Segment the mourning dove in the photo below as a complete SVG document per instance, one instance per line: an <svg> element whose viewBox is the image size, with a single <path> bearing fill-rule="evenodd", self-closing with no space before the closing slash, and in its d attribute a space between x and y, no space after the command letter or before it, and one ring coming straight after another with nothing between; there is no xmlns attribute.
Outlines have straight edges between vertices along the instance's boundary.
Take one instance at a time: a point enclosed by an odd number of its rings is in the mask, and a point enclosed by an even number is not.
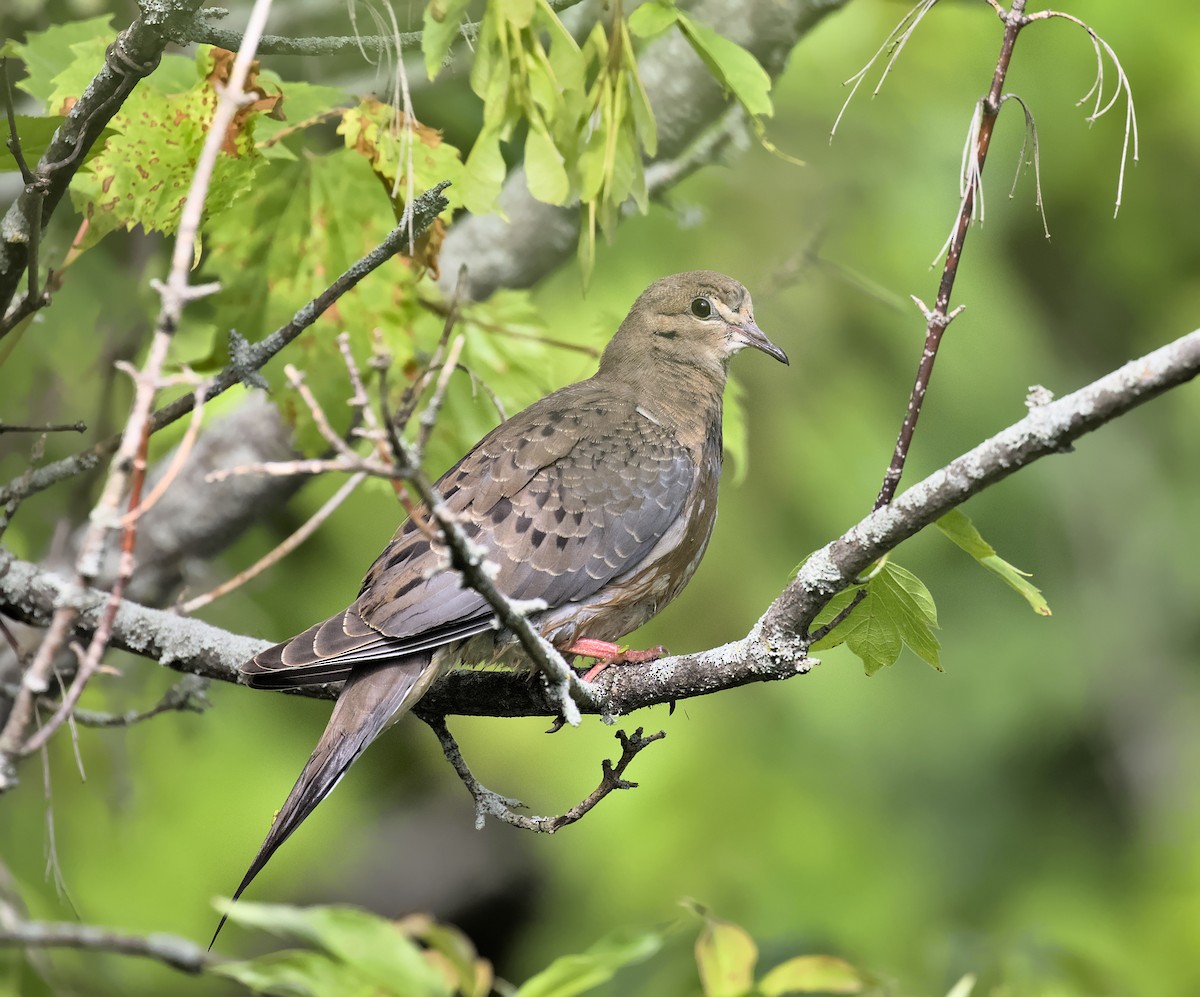
<svg viewBox="0 0 1200 997"><path fill-rule="evenodd" d="M787 356L755 323L750 295L742 284L717 272L693 271L660 279L639 297L603 353L595 376L550 394L494 429L437 482L436 489L464 532L495 567L495 586L510 599L541 600L548 608L530 615L532 625L563 653L602 657L619 650L613 642L650 620L681 592L700 563L715 521L722 456L722 399L730 356L750 345L787 364ZM331 719L235 894L236 901L277 849L330 791L369 744L416 703L443 671L457 662L520 661L519 645L507 630L497 630L492 606L448 567L440 544L433 543L421 509L399 529L367 573L358 597L351 607L254 657L241 668L252 687L278 689L345 680Z"/></svg>

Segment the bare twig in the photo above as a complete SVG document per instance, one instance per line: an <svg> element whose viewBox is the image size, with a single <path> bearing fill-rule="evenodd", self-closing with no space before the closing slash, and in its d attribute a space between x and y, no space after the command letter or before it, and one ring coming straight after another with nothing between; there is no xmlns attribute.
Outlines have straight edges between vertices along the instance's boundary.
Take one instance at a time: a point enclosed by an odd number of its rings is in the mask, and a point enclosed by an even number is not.
<svg viewBox="0 0 1200 997"><path fill-rule="evenodd" d="M384 54L394 51L398 43L404 46L419 46L423 37L422 30L399 33L380 33L376 35L355 35L299 38L277 35L265 35L259 40L258 53L266 55L323 55L349 50ZM240 32L215 26L203 19L210 13L202 11L193 22L178 33L176 40L182 43L191 42L214 45L231 50L237 49L242 37ZM477 35L480 23L467 21L460 26L461 36L472 41ZM550 7L559 13L577 4L582 0L550 0Z"/></svg>
<svg viewBox="0 0 1200 997"><path fill-rule="evenodd" d="M178 606L178 612L185 614L190 614L238 588L272 566L307 540L367 477L366 472L355 472L330 499L299 528L269 552L252 565L210 591L187 601Z"/></svg>
<svg viewBox="0 0 1200 997"><path fill-rule="evenodd" d="M482 829L489 815L518 828L541 833L551 834L578 821L613 791L636 788L638 784L623 779L624 773L637 754L649 745L666 737L664 730L644 737L642 727L637 728L631 736L620 730L615 735L622 747L621 757L614 763L605 758L602 762L602 779L596 789L572 808L557 817L522 815L514 812L525 807L520 801L502 796L486 788L473 776L462 755L459 746L449 731L444 717L426 717L425 721L437 736L444 754L472 796L476 809L476 827Z"/></svg>
<svg viewBox="0 0 1200 997"><path fill-rule="evenodd" d="M71 717L81 726L92 728L102 728L129 727L168 712L180 712L203 713L212 705L207 697L209 680L198 676L187 674L169 688L155 705L145 710L131 710L118 714L76 708Z"/></svg>
<svg viewBox="0 0 1200 997"><path fill-rule="evenodd" d="M76 586L81 589L99 574L102 552L110 529L121 525L114 511L128 488L130 513L139 506L152 424L151 411L169 346L186 303L212 290L212 285L193 287L187 283L194 245L211 176L232 119L246 99L243 88L253 60L255 42L264 27L271 0L256 0L242 47L237 53L226 86L221 93L182 209L167 281L158 287L162 304L152 340L141 371L134 376L134 401L100 497L93 512L76 560ZM20 698L0 738L0 753L7 761L16 753L27 755L39 749L70 715L107 648L114 619L134 567L133 553L137 524L136 517L127 516L124 521L118 572L104 611L69 690L52 718L17 747L25 732L15 724ZM55 612L62 625L51 629L28 673L33 675L33 687L23 690L26 697L32 696L37 685L45 685L56 654L79 613L70 603ZM0 780L0 790L12 785L12 780Z"/></svg>
<svg viewBox="0 0 1200 997"><path fill-rule="evenodd" d="M948 244L945 263L933 310L925 309L927 320L925 341L915 380L890 464L875 502L876 510L891 501L899 484L943 335L953 316L949 310L949 303L977 196L982 196L981 178L995 124L1001 104L1002 91L1018 34L1029 21L1024 12L1025 0L1014 0L1011 10L1002 16L1005 26L1000 52L988 94L979 104L973 117L963 178L963 191L957 219ZM929 6L924 3L913 9L922 15Z"/></svg>
<svg viewBox="0 0 1200 997"><path fill-rule="evenodd" d="M39 425L24 425L0 423L0 434L12 432L35 432L39 433L58 432L75 432L82 433L87 431L87 425L81 421L73 423L51 423Z"/></svg>

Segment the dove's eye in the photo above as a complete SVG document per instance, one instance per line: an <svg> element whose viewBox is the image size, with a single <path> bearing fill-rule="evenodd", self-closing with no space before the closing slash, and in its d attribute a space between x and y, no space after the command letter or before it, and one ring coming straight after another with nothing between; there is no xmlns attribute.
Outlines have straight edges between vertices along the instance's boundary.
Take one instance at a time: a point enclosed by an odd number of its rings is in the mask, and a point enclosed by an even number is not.
<svg viewBox="0 0 1200 997"><path fill-rule="evenodd" d="M693 315L699 318L704 319L711 317L713 311L711 303L706 297L697 297L691 302L690 309Z"/></svg>

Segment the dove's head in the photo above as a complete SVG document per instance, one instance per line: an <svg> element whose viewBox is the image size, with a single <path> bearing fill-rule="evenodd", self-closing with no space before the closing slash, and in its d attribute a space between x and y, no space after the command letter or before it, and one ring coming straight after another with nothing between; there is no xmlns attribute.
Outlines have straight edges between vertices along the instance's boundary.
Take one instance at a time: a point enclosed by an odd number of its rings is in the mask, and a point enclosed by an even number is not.
<svg viewBox="0 0 1200 997"><path fill-rule="evenodd" d="M659 279L642 293L603 354L599 373L630 375L637 369L687 372L691 368L723 381L730 356L746 347L755 347L787 365L787 355L767 337L754 320L751 296L742 283L713 271L691 271Z"/></svg>

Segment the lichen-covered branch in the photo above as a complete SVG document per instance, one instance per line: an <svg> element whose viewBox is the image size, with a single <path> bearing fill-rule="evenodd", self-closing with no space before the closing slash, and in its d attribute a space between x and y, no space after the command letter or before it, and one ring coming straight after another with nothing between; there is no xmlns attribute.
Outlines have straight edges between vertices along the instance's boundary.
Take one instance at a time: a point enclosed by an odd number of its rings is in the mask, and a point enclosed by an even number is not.
<svg viewBox="0 0 1200 997"><path fill-rule="evenodd" d="M595 681L595 704L582 705L582 711L612 716L755 682L784 679L808 671L815 662L808 658L806 632L822 607L873 561L966 500L1044 456L1068 451L1080 437L1168 390L1200 375L1200 333L1199 329L1103 377L1062 399L1033 407L1027 416L915 485L808 558L800 571L745 637L714 649L604 670ZM238 683L238 666L269 643L125 601L113 622L113 644L178 670ZM416 711L421 715L458 714L496 716L556 715L559 704L530 678L503 672L461 670L450 673L429 692ZM33 564L16 559L0 548L0 614L44 627L73 589L64 579ZM77 626L94 626L106 594L92 590L81 594ZM304 693L331 699L335 689L319 686Z"/></svg>

